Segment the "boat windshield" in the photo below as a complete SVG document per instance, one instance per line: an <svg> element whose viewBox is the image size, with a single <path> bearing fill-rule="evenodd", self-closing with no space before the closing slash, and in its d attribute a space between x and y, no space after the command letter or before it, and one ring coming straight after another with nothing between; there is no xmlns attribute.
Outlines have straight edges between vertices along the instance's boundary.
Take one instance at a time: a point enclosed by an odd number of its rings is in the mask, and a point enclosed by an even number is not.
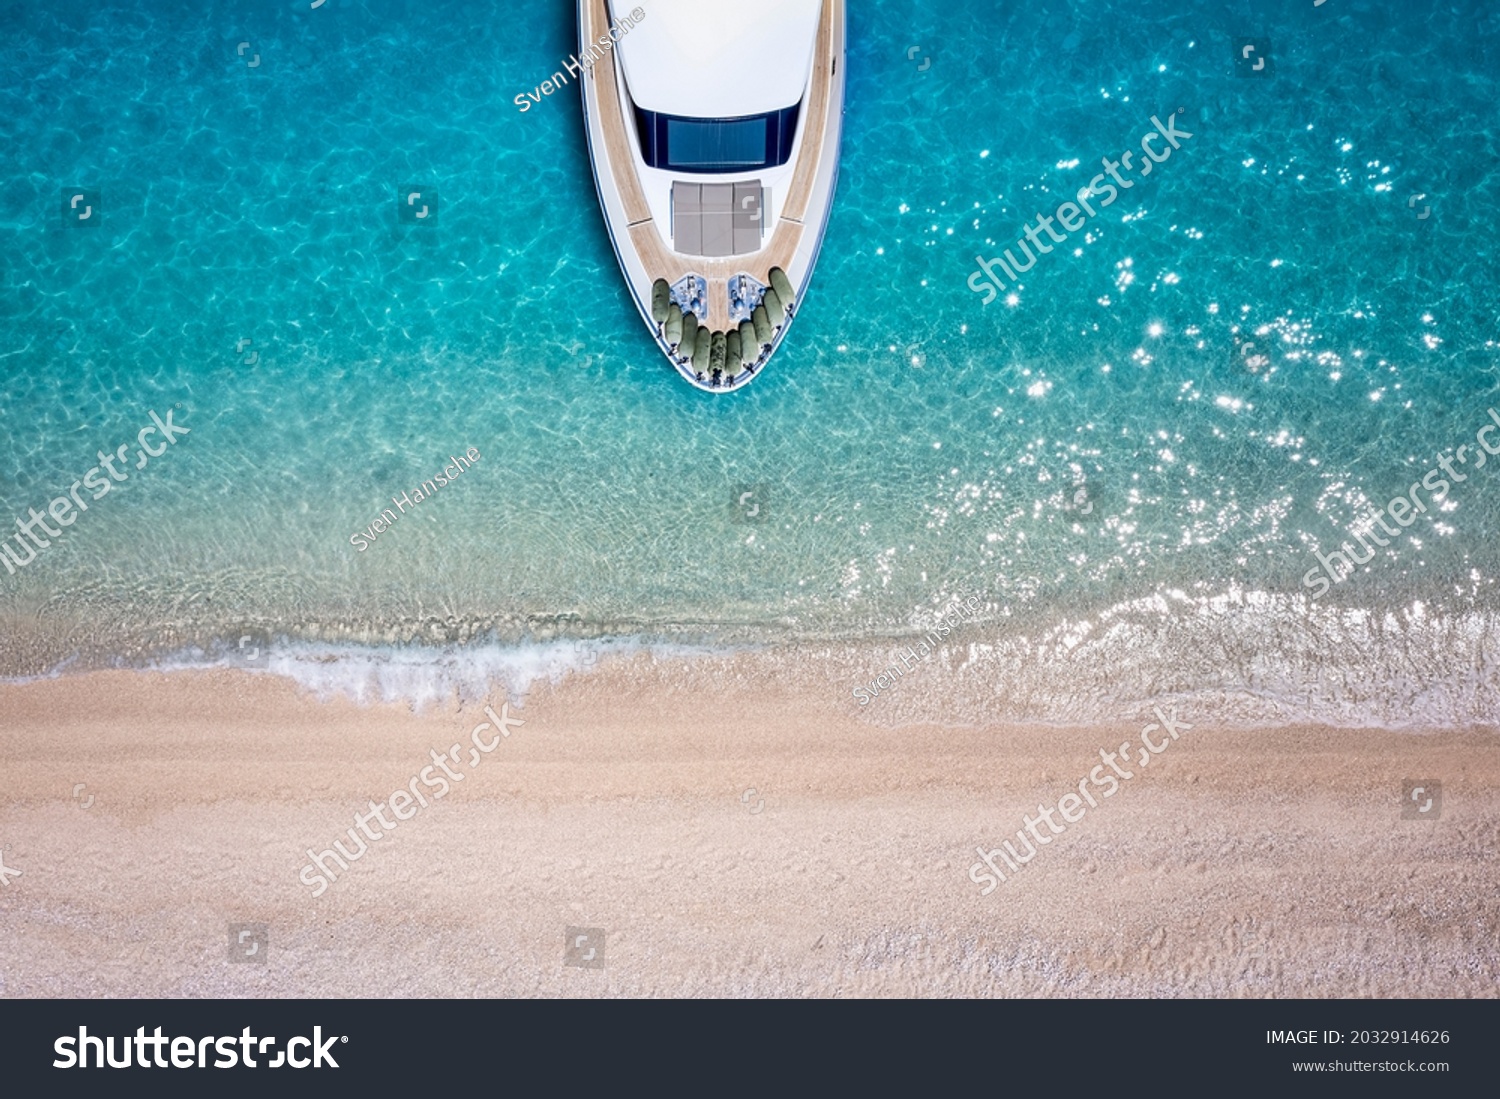
<svg viewBox="0 0 1500 1099"><path fill-rule="evenodd" d="M636 119L643 157L648 166L660 169L712 173L752 171L780 166L790 158L800 104L766 114L738 118L708 119L678 116L636 109Z"/></svg>

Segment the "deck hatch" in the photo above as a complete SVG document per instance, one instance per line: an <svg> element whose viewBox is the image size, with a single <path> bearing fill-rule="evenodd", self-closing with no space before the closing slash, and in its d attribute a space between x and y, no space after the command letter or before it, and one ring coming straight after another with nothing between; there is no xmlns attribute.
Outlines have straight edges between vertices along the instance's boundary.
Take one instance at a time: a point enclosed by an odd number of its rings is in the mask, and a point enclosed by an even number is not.
<svg viewBox="0 0 1500 1099"><path fill-rule="evenodd" d="M672 188L672 233L674 250L682 254L709 257L724 257L749 254L761 250L763 237L762 212L764 192L759 180L732 183L709 184L674 181Z"/></svg>

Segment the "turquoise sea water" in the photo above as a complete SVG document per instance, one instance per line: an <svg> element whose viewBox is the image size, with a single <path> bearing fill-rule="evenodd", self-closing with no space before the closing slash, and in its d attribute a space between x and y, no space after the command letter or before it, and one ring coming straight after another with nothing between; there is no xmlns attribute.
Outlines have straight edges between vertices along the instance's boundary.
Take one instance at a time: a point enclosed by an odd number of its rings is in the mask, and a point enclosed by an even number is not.
<svg viewBox="0 0 1500 1099"><path fill-rule="evenodd" d="M1238 647L1291 683L1318 667L1377 669L1374 693L1335 716L1368 719L1385 672L1424 659L1410 703L1441 721L1493 719L1500 485L1485 468L1313 608L1301 578L1355 521L1408 487L1500 407L1497 183L1500 179L1500 18L1480 3L1404 8L1354 1L1263 10L1239 3L852 3L844 152L837 204L800 318L764 376L733 397L688 388L656 352L624 290L594 196L575 87L519 114L511 99L539 85L575 47L571 4L188 3L7 3L0 8L0 516L44 508L109 451L170 410L191 433L101 499L17 575L0 572L0 673L16 676L205 649L249 625L326 646L511 646L592 636L714 646L900 637L953 595L983 595L986 642L1003 650L1076 634L1104 666L1120 644L1184 691L1209 683L1186 658ZM1028 274L1014 301L985 304L965 286L977 255L996 256L1172 111L1192 139ZM470 446L481 459L359 553L348 538ZM1270 37L1271 77L1235 76L1233 38ZM411 184L438 195L436 225L401 223L397 198ZM64 188L98 197L93 227L66 225ZM1452 659L1463 683L1433 691Z"/></svg>

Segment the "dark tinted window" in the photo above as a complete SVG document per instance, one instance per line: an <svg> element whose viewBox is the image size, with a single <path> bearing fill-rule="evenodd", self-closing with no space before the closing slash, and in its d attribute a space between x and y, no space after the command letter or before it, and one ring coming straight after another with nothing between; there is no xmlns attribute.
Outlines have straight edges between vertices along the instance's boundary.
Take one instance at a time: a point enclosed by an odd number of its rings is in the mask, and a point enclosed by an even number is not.
<svg viewBox="0 0 1500 1099"><path fill-rule="evenodd" d="M667 146L669 166L706 171L744 170L763 167L766 157L767 118L760 117L733 121L704 121L669 118L667 124Z"/></svg>
<svg viewBox="0 0 1500 1099"><path fill-rule="evenodd" d="M644 160L653 168L709 173L750 171L783 165L789 159L795 136L800 104L786 109L761 115L721 119L690 118L636 109L636 122Z"/></svg>

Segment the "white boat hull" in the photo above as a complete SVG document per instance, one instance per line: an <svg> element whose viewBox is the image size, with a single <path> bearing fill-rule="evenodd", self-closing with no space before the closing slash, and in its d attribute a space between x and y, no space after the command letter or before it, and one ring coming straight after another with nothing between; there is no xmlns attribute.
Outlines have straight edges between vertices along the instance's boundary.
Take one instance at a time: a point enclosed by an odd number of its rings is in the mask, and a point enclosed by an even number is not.
<svg viewBox="0 0 1500 1099"><path fill-rule="evenodd" d="M603 0L579 0L580 56L602 37L619 40L610 50L595 47L579 79L591 162L601 208L626 283L655 343L687 382L704 391L719 393L740 389L760 374L786 336L809 285L832 206L838 174L845 82L845 0L822 0L790 156L781 167L709 175L662 170L648 164L643 154L627 75L635 57L622 57L632 31L617 22L633 10L650 20L653 0L639 0L630 8ZM688 236L689 200L718 201L730 190L763 224L747 237L744 213L734 216L733 254L726 255L728 214L705 210L702 224L719 228L718 248ZM695 328L709 331L706 358ZM685 84L680 101L692 107L692 87ZM663 282L671 300L663 320ZM673 332L673 307L685 331ZM754 304L761 305L765 323L752 313Z"/></svg>

